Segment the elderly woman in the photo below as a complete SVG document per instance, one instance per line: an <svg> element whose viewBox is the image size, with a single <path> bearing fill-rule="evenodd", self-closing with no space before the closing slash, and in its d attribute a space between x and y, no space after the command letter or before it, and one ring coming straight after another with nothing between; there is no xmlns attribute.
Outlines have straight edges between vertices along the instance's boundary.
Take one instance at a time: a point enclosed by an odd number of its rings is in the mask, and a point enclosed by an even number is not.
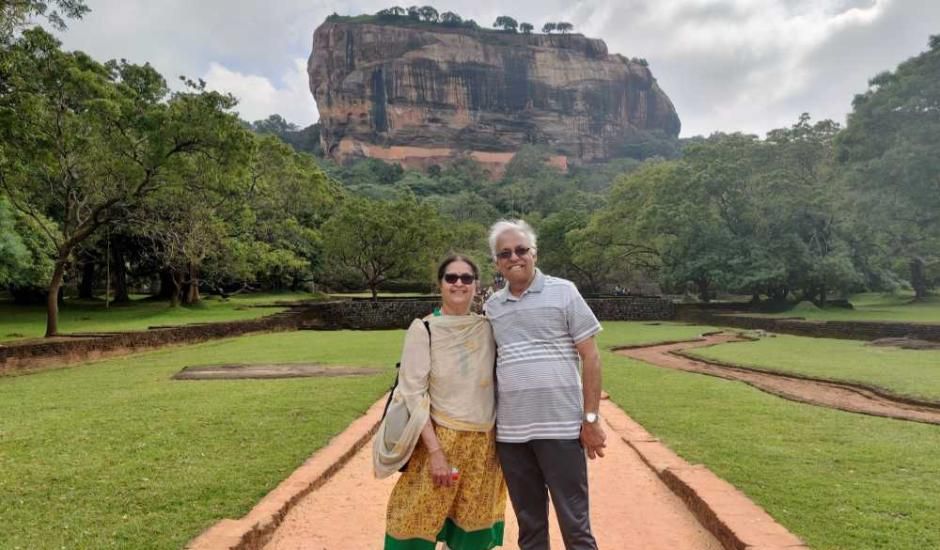
<svg viewBox="0 0 940 550"><path fill-rule="evenodd" d="M389 498L385 549L433 550L438 540L451 550L485 550L502 545L506 490L495 447L495 401L494 374L495 346L490 325L484 317L469 312L478 289L480 272L474 262L464 256L452 255L440 264L437 274L442 300L442 306L423 319L415 319L406 333L398 383L392 398L392 406L375 439L373 461L376 477L386 477L408 463ZM403 414L392 413L396 406Z"/></svg>

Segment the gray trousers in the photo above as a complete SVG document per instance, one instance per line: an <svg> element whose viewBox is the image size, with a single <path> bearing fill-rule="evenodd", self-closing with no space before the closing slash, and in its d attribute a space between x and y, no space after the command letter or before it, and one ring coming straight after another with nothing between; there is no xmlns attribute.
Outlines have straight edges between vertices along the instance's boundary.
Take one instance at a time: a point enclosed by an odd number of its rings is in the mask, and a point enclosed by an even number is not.
<svg viewBox="0 0 940 550"><path fill-rule="evenodd" d="M497 443L497 451L506 481L510 498L519 523L519 550L550 550L548 531L548 494L551 494L566 550L596 550L597 546L590 527L588 487L585 453L578 439L570 440L534 440L524 443Z"/></svg>

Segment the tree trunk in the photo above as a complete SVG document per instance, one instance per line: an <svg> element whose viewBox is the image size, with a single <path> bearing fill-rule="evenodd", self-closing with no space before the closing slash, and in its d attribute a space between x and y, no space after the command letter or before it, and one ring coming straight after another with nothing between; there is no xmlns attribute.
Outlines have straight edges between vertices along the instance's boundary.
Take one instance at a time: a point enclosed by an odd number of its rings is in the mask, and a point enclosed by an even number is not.
<svg viewBox="0 0 940 550"><path fill-rule="evenodd" d="M127 285L127 273L124 254L123 244L120 238L112 242L112 270L114 289L114 297L113 301L116 303L130 303L129 293Z"/></svg>
<svg viewBox="0 0 940 550"><path fill-rule="evenodd" d="M370 290L372 294L372 300L373 302L377 302L377 288L378 284L370 281L369 286Z"/></svg>
<svg viewBox="0 0 940 550"><path fill-rule="evenodd" d="M706 303L710 301L709 285L709 281L705 279L700 279L695 281L696 287L697 287L700 300Z"/></svg>
<svg viewBox="0 0 940 550"><path fill-rule="evenodd" d="M199 290L198 267L191 263L189 266L189 279L184 294L183 303L186 305L193 305L199 302L200 298Z"/></svg>
<svg viewBox="0 0 940 550"><path fill-rule="evenodd" d="M58 334L58 311L59 292L62 285L66 268L68 253L60 253L60 257L56 262L52 278L49 287L47 297L47 323L45 337L52 337Z"/></svg>
<svg viewBox="0 0 940 550"><path fill-rule="evenodd" d="M82 275L79 287L79 298L84 299L94 299L94 288L96 272L96 265L94 261L91 257L86 257L86 258L82 265Z"/></svg>
<svg viewBox="0 0 940 550"><path fill-rule="evenodd" d="M157 298L172 301L174 294L177 298L177 302L179 295L179 289L174 280L174 273L169 269L162 269L159 273L159 290L154 294Z"/></svg>
<svg viewBox="0 0 940 550"><path fill-rule="evenodd" d="M768 291L768 295L771 301L776 304L783 304L786 300L789 293L789 287L774 287Z"/></svg>
<svg viewBox="0 0 940 550"><path fill-rule="evenodd" d="M921 258L918 257L911 259L910 264L911 284L915 292L914 300L917 301L927 299L928 287L925 275L925 261Z"/></svg>
<svg viewBox="0 0 940 550"><path fill-rule="evenodd" d="M168 283L170 283L169 294L170 303L171 307L178 307L180 304L180 300L182 285L182 276L174 271L168 271L169 275Z"/></svg>

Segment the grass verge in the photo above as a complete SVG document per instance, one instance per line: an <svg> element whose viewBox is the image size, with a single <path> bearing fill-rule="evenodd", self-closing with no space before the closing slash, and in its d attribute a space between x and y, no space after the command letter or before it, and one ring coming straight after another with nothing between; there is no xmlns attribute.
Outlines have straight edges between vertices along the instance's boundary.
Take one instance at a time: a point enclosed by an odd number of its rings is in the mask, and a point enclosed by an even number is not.
<svg viewBox="0 0 940 550"><path fill-rule="evenodd" d="M619 406L691 463L701 463L740 489L813 548L823 550L916 549L940 547L937 519L940 513L940 454L940 427L842 412L783 400L740 383L707 376L658 368L604 351L604 387ZM603 335L602 342L611 345L610 334ZM763 349L768 356L778 352Z"/></svg>
<svg viewBox="0 0 940 550"><path fill-rule="evenodd" d="M59 328L61 333L124 331L145 330L150 326L245 320L262 317L283 310L283 308L261 308L252 306L280 301L297 300L314 297L308 293L265 293L238 295L224 301L215 297L207 297L194 307L170 307L168 302L137 299L128 304L113 304L107 309L103 301L67 300L60 308ZM19 306L7 301L0 303L0 341L42 337L45 332L46 310L44 306Z"/></svg>
<svg viewBox="0 0 940 550"><path fill-rule="evenodd" d="M808 320L831 321L869 321L931 323L940 323L940 296L931 296L922 301L912 302L912 295L901 294L865 293L855 295L849 298L855 309L831 307L822 309L813 307L799 307L798 309L774 314L750 314L759 317L802 317Z"/></svg>
<svg viewBox="0 0 940 550"><path fill-rule="evenodd" d="M780 335L773 338L765 338L752 342L732 343L692 350L687 354L706 360L711 359L726 363L834 380L860 383L882 388L896 394L940 402L940 350L907 350L889 347L869 346L865 342Z"/></svg>
<svg viewBox="0 0 940 550"><path fill-rule="evenodd" d="M5 525L1 548L178 548L221 517L242 517L258 500L377 399L387 386L401 345L402 331L303 332L248 336L104 361L71 368L0 380L0 524ZM692 463L702 463L741 489L815 549L920 549L940 546L935 518L940 516L940 427L851 414L789 402L734 382L653 367L604 351L605 387L615 402ZM173 381L168 378L183 366L224 362L306 362L387 367L385 375L357 378L213 381ZM687 339L708 328L668 324L604 323L600 347Z"/></svg>
<svg viewBox="0 0 940 550"><path fill-rule="evenodd" d="M402 337L402 331L346 332L298 332L251 336L114 359L83 366L0 380L0 522L4 527L0 548L178 548L220 518L241 516L315 451L362 413L387 389ZM388 375L280 380L174 381L169 377L185 366L226 362L307 362L388 367Z"/></svg>
<svg viewBox="0 0 940 550"><path fill-rule="evenodd" d="M717 330L713 327L672 323L632 322L603 322L604 329L598 338L599 346L606 349L613 347L639 345L650 345L666 342L692 340L707 332Z"/></svg>

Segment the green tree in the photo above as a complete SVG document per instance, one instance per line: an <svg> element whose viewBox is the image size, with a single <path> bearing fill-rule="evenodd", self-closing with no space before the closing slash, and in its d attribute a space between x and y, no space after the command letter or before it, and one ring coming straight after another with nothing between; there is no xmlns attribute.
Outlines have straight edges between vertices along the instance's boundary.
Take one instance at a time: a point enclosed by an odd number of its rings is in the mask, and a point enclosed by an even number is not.
<svg viewBox="0 0 940 550"><path fill-rule="evenodd" d="M264 244L265 253L257 257L265 260L253 270L253 279L260 280L275 288L286 286L296 289L302 283L310 280L322 261L322 241L320 229L335 207L341 191L319 168L310 157L296 153L269 136L256 139L250 163L249 174L251 181L246 200L251 209L253 219L242 236Z"/></svg>
<svg viewBox="0 0 940 550"><path fill-rule="evenodd" d="M573 30L573 24L566 22L557 22L555 29L564 34L565 34Z"/></svg>
<svg viewBox="0 0 940 550"><path fill-rule="evenodd" d="M534 28L535 27L531 24L526 22L524 22L519 25L519 29L522 33L527 34L531 34Z"/></svg>
<svg viewBox="0 0 940 550"><path fill-rule="evenodd" d="M268 134L276 136L299 152L306 152L320 158L324 157L320 141L320 131L321 127L318 122L304 128L300 128L296 125L285 120L281 115L273 114L266 119L253 122L249 126L252 131L259 134Z"/></svg>
<svg viewBox="0 0 940 550"><path fill-rule="evenodd" d="M440 20L444 25L449 26L459 26L463 21L461 17L457 14L448 10L440 15Z"/></svg>
<svg viewBox="0 0 940 550"><path fill-rule="evenodd" d="M668 286L681 286L690 281L695 281L701 294L707 294L713 282L710 271L698 272L679 262L691 259L672 252L682 247L690 248L685 242L694 236L697 228L690 225L690 220L705 221L692 213L694 201L678 194L680 186L689 180L684 166L678 162L654 162L645 164L637 170L620 177L611 189L607 206L595 213L585 227L574 227L567 235L568 246L573 250L572 261L585 269L594 269L596 279L615 282L635 270L644 270L659 274Z"/></svg>
<svg viewBox="0 0 940 550"><path fill-rule="evenodd" d="M848 186L855 194L859 220L865 222L858 227L869 232L894 259L903 259L916 300L925 298L930 288L940 281L930 276L932 267L940 264L940 166L940 40L932 36L929 50L900 64L894 72L883 73L870 80L868 91L855 97L846 129L839 137L837 148Z"/></svg>
<svg viewBox="0 0 940 550"><path fill-rule="evenodd" d="M378 11L376 15L385 18L394 18L406 16L407 12L405 9L398 6L392 6L392 7Z"/></svg>
<svg viewBox="0 0 940 550"><path fill-rule="evenodd" d="M546 34L550 34L557 29L556 23L552 22L548 22L544 24L542 28L542 32Z"/></svg>
<svg viewBox="0 0 940 550"><path fill-rule="evenodd" d="M328 262L338 272L343 271L353 274L371 291L373 299L377 299L378 288L385 281L398 278L423 278L443 248L443 228L437 214L430 205L418 203L413 197L405 197L392 202L381 202L368 199L351 197L344 200L336 213L323 226L324 251Z"/></svg>
<svg viewBox="0 0 940 550"><path fill-rule="evenodd" d="M590 220L588 213L573 209L565 209L549 215L540 222L538 227L539 247L539 265L544 271L573 281L583 291L589 293L598 293L612 277L611 269L607 269L609 264L601 257L605 251L595 246L583 232Z"/></svg>
<svg viewBox="0 0 940 550"><path fill-rule="evenodd" d="M493 28L500 28L507 32L516 32L518 25L517 21L511 17L507 16L500 16L496 18L493 24Z"/></svg>
<svg viewBox="0 0 940 550"><path fill-rule="evenodd" d="M439 16L438 11L434 7L430 6L424 6L419 9L419 13L422 19L427 22L439 22Z"/></svg>
<svg viewBox="0 0 940 550"><path fill-rule="evenodd" d="M196 84L188 91L171 94L161 76L149 65L139 66L123 62L97 63L82 52L62 52L58 41L41 29L26 30L10 49L10 90L0 95L0 183L15 208L36 219L47 213L56 213L60 232L48 236L56 242L55 268L48 288L46 336L58 334L58 293L75 248L100 227L139 208L145 199L165 182L165 176L184 157L202 155L227 163L234 155L245 134L234 115L225 112L235 104L232 97L208 91Z"/></svg>
<svg viewBox="0 0 940 550"><path fill-rule="evenodd" d="M4 196L0 193L0 287L8 287L14 291L14 297L21 296L20 289L27 289L31 295L32 289L45 288L53 272L53 255L55 251L54 243L48 237L56 234L55 224L43 216L39 216L35 219L25 216L14 208Z"/></svg>
<svg viewBox="0 0 940 550"><path fill-rule="evenodd" d="M9 43L16 31L28 25L33 17L45 18L56 30L64 30L66 26L66 19L79 19L90 11L83 0L5 0L0 5L0 44Z"/></svg>

